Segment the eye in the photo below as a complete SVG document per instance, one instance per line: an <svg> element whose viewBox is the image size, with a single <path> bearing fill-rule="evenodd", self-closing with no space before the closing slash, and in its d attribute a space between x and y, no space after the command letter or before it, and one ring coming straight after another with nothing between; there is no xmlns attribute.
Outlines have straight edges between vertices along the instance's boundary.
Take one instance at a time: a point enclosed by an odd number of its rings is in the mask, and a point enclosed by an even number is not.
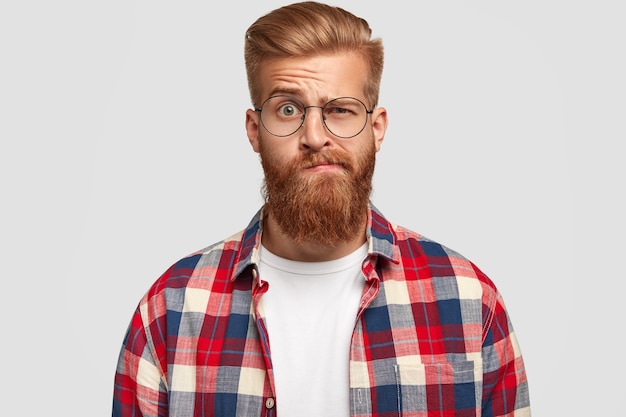
<svg viewBox="0 0 626 417"><path fill-rule="evenodd" d="M298 108L295 104L291 103L286 103L281 105L280 105L277 110L280 116L288 117L292 117L299 114L300 112Z"/></svg>
<svg viewBox="0 0 626 417"><path fill-rule="evenodd" d="M346 108L339 107L333 106L329 106L328 111L328 113L339 114L345 114L350 113L350 110Z"/></svg>
<svg viewBox="0 0 626 417"><path fill-rule="evenodd" d="M324 112L326 116L336 118L349 118L359 116L363 113L363 106L360 102L355 99L347 98L340 99L336 99L329 102L325 107Z"/></svg>

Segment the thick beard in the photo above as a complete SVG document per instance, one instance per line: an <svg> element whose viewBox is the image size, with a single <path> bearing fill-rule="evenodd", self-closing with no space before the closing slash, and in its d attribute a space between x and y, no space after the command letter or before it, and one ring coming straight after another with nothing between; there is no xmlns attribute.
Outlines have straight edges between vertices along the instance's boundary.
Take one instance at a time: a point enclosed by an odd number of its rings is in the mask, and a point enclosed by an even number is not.
<svg viewBox="0 0 626 417"><path fill-rule="evenodd" d="M312 244L321 246L334 247L343 242L350 242L363 233L372 186L372 180L375 163L375 151L373 142L356 157L358 166L354 166L343 151L305 152L288 166L282 168L273 163L271 156L263 146L261 141L260 154L265 176L263 191L267 208L280 229L287 237L300 244ZM301 173L303 168L322 161L326 161L341 165L345 172L306 176Z"/></svg>

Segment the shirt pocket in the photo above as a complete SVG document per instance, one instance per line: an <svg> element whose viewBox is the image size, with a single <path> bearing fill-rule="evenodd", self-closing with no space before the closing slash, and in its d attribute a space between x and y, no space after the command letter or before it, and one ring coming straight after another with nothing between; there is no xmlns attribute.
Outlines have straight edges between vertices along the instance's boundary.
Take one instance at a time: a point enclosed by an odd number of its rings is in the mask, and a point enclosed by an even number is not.
<svg viewBox="0 0 626 417"><path fill-rule="evenodd" d="M465 361L460 362L433 363L429 364L398 364L394 365L397 393L397 404L400 416L407 417L427 416L427 412L442 411L444 416L473 417L480 415L480 405L482 389L482 361Z"/></svg>

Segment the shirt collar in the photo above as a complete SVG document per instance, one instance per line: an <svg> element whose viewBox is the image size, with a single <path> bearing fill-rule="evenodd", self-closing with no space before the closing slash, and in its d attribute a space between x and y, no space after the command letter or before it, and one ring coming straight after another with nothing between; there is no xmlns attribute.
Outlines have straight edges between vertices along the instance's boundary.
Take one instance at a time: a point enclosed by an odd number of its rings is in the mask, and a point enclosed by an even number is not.
<svg viewBox="0 0 626 417"><path fill-rule="evenodd" d="M399 253L396 243L396 237L393 225L386 219L374 205L370 203L368 210L368 222L366 235L368 243L368 253L370 257L377 256L385 258L394 263L399 263ZM259 251L261 243L261 237L263 225L263 207L257 211L257 212L243 232L240 244L239 258L236 265L234 279L239 276L249 267L253 265L258 265L259 261Z"/></svg>

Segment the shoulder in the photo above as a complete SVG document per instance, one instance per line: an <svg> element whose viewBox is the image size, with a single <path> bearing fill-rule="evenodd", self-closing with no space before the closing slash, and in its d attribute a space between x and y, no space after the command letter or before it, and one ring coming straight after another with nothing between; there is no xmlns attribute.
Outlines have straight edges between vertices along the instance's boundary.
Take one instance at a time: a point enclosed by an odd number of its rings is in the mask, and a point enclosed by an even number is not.
<svg viewBox="0 0 626 417"><path fill-rule="evenodd" d="M171 265L152 285L144 297L144 302L155 296L161 297L170 293L180 292L181 289L192 288L211 290L216 281L230 281L239 255L243 233L242 231L227 238L181 258Z"/></svg>
<svg viewBox="0 0 626 417"><path fill-rule="evenodd" d="M454 281L457 285L467 287L474 287L489 298L493 297L497 291L495 284L477 265L460 253L444 244L420 234L405 227L395 225L394 229L396 241L395 242L403 270L410 270L421 271L416 274L425 278L443 281Z"/></svg>

